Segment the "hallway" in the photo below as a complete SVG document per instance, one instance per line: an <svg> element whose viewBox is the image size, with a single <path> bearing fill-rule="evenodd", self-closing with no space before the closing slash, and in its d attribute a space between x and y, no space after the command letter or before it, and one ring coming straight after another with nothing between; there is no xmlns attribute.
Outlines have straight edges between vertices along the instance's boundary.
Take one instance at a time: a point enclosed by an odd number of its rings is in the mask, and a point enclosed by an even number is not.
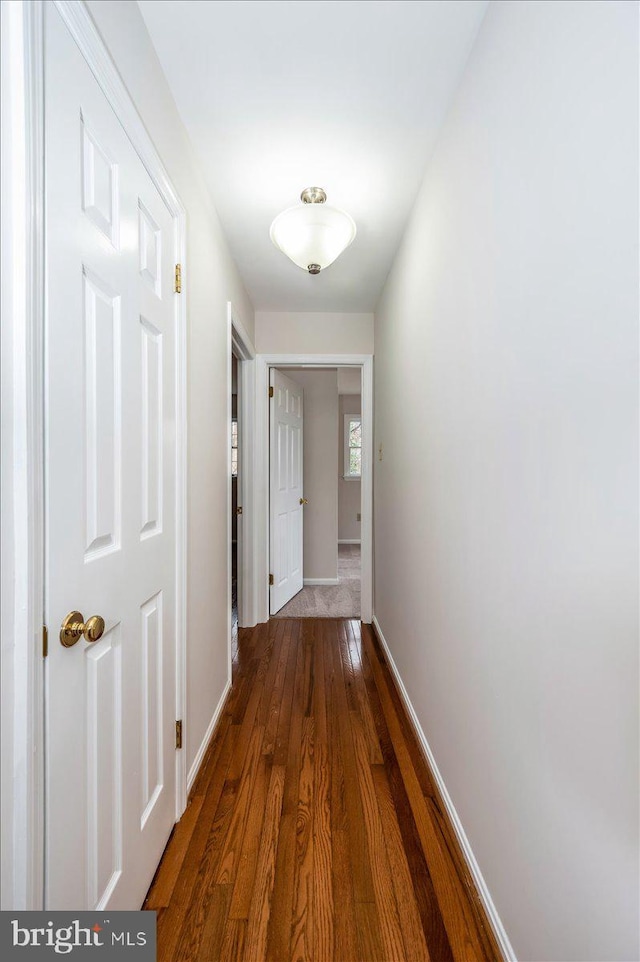
<svg viewBox="0 0 640 962"><path fill-rule="evenodd" d="M1 323L0 910L18 913L91 913L100 932L113 911L156 910L161 958L169 962L356 962L418 960L437 962L640 962L640 811L639 266L640 0L320 0L0 0Z"/></svg>
<svg viewBox="0 0 640 962"><path fill-rule="evenodd" d="M158 962L193 962L306 959L327 962L488 960L500 957L477 908L477 902L382 653L372 629L354 620L282 619L239 631L232 691L191 794L189 807L174 831L144 906L158 911Z"/></svg>

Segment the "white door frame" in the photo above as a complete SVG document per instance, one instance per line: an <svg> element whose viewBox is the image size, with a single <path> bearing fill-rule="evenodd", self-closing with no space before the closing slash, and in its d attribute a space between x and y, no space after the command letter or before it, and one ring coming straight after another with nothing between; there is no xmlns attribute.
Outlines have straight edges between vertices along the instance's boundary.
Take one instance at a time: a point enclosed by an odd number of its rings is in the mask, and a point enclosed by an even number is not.
<svg viewBox="0 0 640 962"><path fill-rule="evenodd" d="M239 437L240 484L238 490L238 504L243 506L241 525L242 550L238 554L238 627L251 627L256 624L252 569L255 551L254 526L254 483L255 389L255 347L232 302L227 301L227 353L228 357L227 384L228 411L227 424L231 424L232 365L231 358L232 352L239 362L237 370L239 401L238 419L241 426ZM228 444L227 543L230 547L232 536L232 504L231 449ZM228 562L228 678L231 682L231 599L232 583L231 554L229 550Z"/></svg>
<svg viewBox="0 0 640 962"><path fill-rule="evenodd" d="M43 222L44 194L43 132L44 128L42 2L2 2L1 43L2 85L2 324L2 600L1 611L2 651L2 909L41 909L44 883L44 670L42 654L44 525L43 520L43 343L44 309Z"/></svg>
<svg viewBox="0 0 640 962"><path fill-rule="evenodd" d="M3 481L2 518L3 536L2 613L3 683L3 816L13 844L3 852L3 908L33 910L44 907L44 717L45 677L42 641L44 610L44 319L45 279L43 214L44 206L44 8L42 0L2 2L3 109L9 96L12 110L3 113L3 215L2 220L3 278L11 278L2 302L3 376L10 379L6 407L3 387L2 437L10 436L7 453L3 442ZM175 223L174 257L182 266L183 295L175 298L176 343L176 718L186 718L186 560L187 556L186 467L187 462L186 345L186 212L83 0L54 0L56 7L133 146L172 215ZM183 814L187 799L186 751L176 751L176 821ZM56 643L56 626L49 626L50 643ZM10 83L4 88L5 68Z"/></svg>
<svg viewBox="0 0 640 962"><path fill-rule="evenodd" d="M305 367L311 368L360 367L362 372L362 435L361 528L361 621L371 623L373 611L373 355L287 354L258 354L256 358L255 402L256 410L256 426L254 452L255 462L255 531L256 535L254 563L252 567L253 586L256 594L256 611L259 621L267 621L269 617L268 575L269 571L269 402L268 393L270 368Z"/></svg>

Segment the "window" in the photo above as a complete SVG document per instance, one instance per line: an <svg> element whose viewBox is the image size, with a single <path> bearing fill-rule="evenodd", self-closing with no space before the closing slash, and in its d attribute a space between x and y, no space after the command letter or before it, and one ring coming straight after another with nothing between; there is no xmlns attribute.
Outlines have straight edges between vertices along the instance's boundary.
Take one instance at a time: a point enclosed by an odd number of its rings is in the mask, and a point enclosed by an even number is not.
<svg viewBox="0 0 640 962"><path fill-rule="evenodd" d="M344 415L344 479L361 479L361 473L362 441L362 424L360 415Z"/></svg>
<svg viewBox="0 0 640 962"><path fill-rule="evenodd" d="M231 457L232 477L237 477L238 471L238 424L237 419L233 419L231 429Z"/></svg>

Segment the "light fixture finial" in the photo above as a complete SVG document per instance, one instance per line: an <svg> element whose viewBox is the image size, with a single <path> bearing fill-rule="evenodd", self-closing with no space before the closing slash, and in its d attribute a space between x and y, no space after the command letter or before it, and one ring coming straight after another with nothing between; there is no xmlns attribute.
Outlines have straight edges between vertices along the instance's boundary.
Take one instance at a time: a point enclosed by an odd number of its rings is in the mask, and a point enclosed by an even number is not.
<svg viewBox="0 0 640 962"><path fill-rule="evenodd" d="M322 204L326 202L327 196L323 188L316 187L309 187L302 191L300 198L304 204Z"/></svg>

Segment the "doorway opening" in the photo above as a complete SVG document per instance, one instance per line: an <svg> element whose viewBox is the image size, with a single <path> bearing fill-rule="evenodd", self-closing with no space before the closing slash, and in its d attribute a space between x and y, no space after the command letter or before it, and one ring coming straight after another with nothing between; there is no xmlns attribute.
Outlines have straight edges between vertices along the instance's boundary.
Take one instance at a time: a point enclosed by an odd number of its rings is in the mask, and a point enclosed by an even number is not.
<svg viewBox="0 0 640 962"><path fill-rule="evenodd" d="M361 368L320 368L288 367L272 369L270 378L274 392L271 402L270 429L270 568L274 582L270 594L270 614L276 617L336 617L361 618L361 571L360 556L362 440L361 395Z"/></svg>
<svg viewBox="0 0 640 962"><path fill-rule="evenodd" d="M248 579L251 585L253 610L257 622L266 622L271 617L269 576L271 572L270 503L270 381L272 368L284 370L299 368L306 370L329 368L358 368L361 376L361 522L360 526L361 554L361 578L360 619L367 624L371 624L373 609L373 395L373 355L369 354L257 354L253 365L251 403L246 406L253 416L250 451L252 458L252 483L249 487L252 499L252 552L248 570ZM240 625L244 624L240 611ZM241 369L248 367L243 362Z"/></svg>
<svg viewBox="0 0 640 962"><path fill-rule="evenodd" d="M236 646L238 628L255 626L259 619L256 614L254 565L255 561L255 481L254 458L255 436L255 351L250 337L232 303L227 302L228 333L227 350L228 365L227 369L228 483L227 511L228 581L228 667L231 680L233 652Z"/></svg>
<svg viewBox="0 0 640 962"><path fill-rule="evenodd" d="M232 351L231 362L231 413L230 434L231 456L231 543L230 547L231 553L231 638L232 650L237 647L238 617L238 579L239 521L243 509L238 497L239 486L240 456L239 435L240 437L238 393L239 389L238 362L236 355Z"/></svg>

